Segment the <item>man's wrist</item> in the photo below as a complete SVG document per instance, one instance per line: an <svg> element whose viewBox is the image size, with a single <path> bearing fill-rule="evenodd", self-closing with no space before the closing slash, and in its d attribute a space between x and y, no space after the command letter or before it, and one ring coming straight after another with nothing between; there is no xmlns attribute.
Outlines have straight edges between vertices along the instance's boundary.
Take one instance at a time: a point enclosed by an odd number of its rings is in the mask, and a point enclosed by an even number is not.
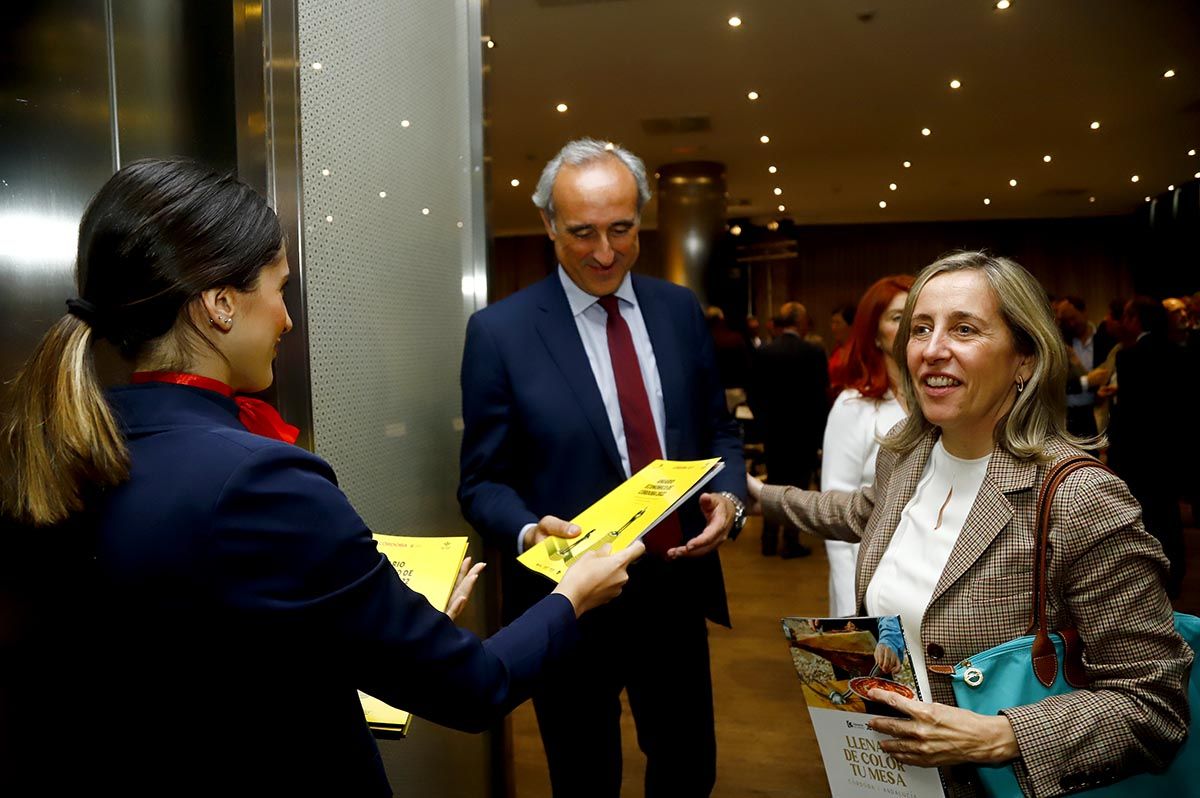
<svg viewBox="0 0 1200 798"><path fill-rule="evenodd" d="M744 526L746 519L746 510L744 502L737 496L731 492L727 491L721 491L718 495L722 496L730 501L734 509L734 516L729 529L728 538L732 540L736 538Z"/></svg>

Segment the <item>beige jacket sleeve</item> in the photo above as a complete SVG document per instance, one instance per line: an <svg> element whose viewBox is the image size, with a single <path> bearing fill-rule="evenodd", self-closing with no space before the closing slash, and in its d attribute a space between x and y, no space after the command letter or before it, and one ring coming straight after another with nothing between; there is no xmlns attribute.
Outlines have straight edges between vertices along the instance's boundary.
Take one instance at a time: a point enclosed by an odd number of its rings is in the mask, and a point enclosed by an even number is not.
<svg viewBox="0 0 1200 798"><path fill-rule="evenodd" d="M789 486L764 485L761 496L764 520L785 524L821 538L854 542L858 542L862 539L875 505L875 490L872 485L852 492L832 491L808 491Z"/></svg>
<svg viewBox="0 0 1200 798"><path fill-rule="evenodd" d="M1098 469L1085 469L1069 477L1055 496L1048 586L1084 642L1084 662L1091 688L1002 711L1014 728L1022 758L1016 768L1023 791L1032 796L1054 796L1111 783L1138 771L1161 769L1173 756L1187 733L1189 718L1185 686L1193 652L1174 630L1172 610L1161 584L1168 564L1159 545L1143 528L1138 505L1122 481Z"/></svg>

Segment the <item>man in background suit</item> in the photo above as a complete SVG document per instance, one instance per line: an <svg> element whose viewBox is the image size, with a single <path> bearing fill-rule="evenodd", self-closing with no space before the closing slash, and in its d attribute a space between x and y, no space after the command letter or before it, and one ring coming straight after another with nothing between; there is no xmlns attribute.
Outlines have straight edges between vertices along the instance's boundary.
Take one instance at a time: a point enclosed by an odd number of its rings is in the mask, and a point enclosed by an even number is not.
<svg viewBox="0 0 1200 798"><path fill-rule="evenodd" d="M807 312L799 302L787 302L782 307L776 321L781 333L771 342L755 352L749 400L752 412L761 425L769 482L778 485L792 485L808 490L816 466L828 413L828 366L824 349L802 337L807 323ZM780 554L785 559L810 554L809 550L800 544L798 530L783 528L784 543ZM778 551L779 527L774 524L763 523L762 554L772 556Z"/></svg>
<svg viewBox="0 0 1200 798"><path fill-rule="evenodd" d="M1094 437L1098 431L1095 415L1096 392L1108 381L1110 375L1103 365L1114 342L1101 338L1096 329L1085 317L1086 305L1080 297L1068 296L1058 301L1054 307L1057 322L1066 345L1070 366L1067 387L1067 427L1072 434L1082 437Z"/></svg>
<svg viewBox="0 0 1200 798"><path fill-rule="evenodd" d="M533 701L557 797L619 796L621 782L620 691L626 689L646 761L646 796L708 796L715 781L715 739L705 618L728 626L729 619L717 548L743 519L744 467L736 425L728 414L706 322L695 297L685 288L629 273L637 259L640 212L650 195L642 161L626 150L587 138L569 143L546 166L534 197L560 266L551 276L473 315L468 324L462 371L464 430L459 497L464 516L491 543L514 556L551 536L574 537L581 530L566 522L653 459L723 458L726 466L700 497L689 502L646 537L647 551L618 601L584 619L580 652ZM509 618L546 592L552 583L508 560L504 574L503 609Z"/></svg>

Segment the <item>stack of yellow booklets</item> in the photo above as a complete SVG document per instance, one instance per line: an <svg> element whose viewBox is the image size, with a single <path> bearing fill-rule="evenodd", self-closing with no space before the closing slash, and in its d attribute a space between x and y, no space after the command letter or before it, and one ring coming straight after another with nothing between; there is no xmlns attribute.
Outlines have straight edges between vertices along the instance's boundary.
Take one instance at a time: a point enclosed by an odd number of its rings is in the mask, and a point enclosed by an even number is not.
<svg viewBox="0 0 1200 798"><path fill-rule="evenodd" d="M586 552L611 544L614 552L625 548L648 532L724 468L720 457L697 461L655 460L570 521L584 530L575 538L549 538L520 555L517 561L559 583L571 564Z"/></svg>
<svg viewBox="0 0 1200 798"><path fill-rule="evenodd" d="M375 538L381 552L386 556L408 587L421 594L438 610L445 610L456 582L459 570L467 551L468 537L407 537L376 534ZM411 713L395 708L359 690L359 694L369 727L375 730L403 736L407 734L412 718Z"/></svg>

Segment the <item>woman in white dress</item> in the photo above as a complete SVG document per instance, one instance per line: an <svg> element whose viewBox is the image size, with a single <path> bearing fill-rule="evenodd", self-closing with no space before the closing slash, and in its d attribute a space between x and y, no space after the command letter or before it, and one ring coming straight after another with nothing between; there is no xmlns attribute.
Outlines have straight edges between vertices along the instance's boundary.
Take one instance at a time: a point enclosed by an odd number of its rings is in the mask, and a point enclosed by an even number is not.
<svg viewBox="0 0 1200 798"><path fill-rule="evenodd" d="M837 397L828 418L824 438L820 491L852 491L873 484L880 439L896 424L906 417L906 411L897 395L899 368L893 354L894 340L913 278L907 275L891 275L878 280L864 294L857 308L847 359L847 387ZM829 564L829 615L833 617L855 615L855 573L859 544L830 540L825 542Z"/></svg>

